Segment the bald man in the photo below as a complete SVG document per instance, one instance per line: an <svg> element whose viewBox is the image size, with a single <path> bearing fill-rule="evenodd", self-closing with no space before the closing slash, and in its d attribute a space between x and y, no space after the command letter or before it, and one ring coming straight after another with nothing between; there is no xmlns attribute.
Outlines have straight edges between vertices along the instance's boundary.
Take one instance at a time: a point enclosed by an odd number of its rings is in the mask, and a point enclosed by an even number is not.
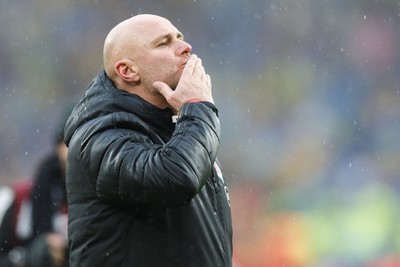
<svg viewBox="0 0 400 267"><path fill-rule="evenodd" d="M120 23L109 32L104 43L104 69L94 78L86 92L69 117L65 129L65 141L68 147L67 186L69 213L68 237L70 252L70 266L108 266L112 267L155 266L171 267L186 266L203 267L232 266L232 228L228 190L217 157L220 135L220 123L212 95L210 76L206 73L200 58L190 53L192 48L184 39L183 34L168 20L158 16L145 14L135 16Z"/></svg>

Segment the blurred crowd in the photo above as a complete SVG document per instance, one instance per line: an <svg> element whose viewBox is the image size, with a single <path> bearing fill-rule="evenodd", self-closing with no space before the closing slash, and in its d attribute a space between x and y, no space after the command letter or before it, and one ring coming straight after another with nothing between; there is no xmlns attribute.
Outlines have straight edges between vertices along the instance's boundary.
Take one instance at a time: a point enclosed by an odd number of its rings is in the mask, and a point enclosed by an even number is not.
<svg viewBox="0 0 400 267"><path fill-rule="evenodd" d="M17 179L30 178L40 158L51 150L50 140L59 127L57 119L84 91L94 74L102 69L102 47L105 36L116 23L137 13L153 13L167 17L183 31L186 39L201 58L212 78L215 100L220 112L223 133L219 157L230 185L234 230L234 267L288 266L293 267L351 267L356 266L377 267L400 266L400 102L400 2L396 0L263 0L255 1L227 0L157 1L151 0L131 2L127 0L105 1L53 1L45 0L23 1L3 0L0 4L0 113L0 186Z"/></svg>

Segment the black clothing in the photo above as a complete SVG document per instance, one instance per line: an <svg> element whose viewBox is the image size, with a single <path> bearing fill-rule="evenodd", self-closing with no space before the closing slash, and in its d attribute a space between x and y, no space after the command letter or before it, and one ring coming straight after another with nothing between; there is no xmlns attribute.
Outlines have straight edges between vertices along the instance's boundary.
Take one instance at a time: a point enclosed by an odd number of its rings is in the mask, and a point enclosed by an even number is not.
<svg viewBox="0 0 400 267"><path fill-rule="evenodd" d="M37 170L31 194L32 212L32 230L34 238L39 235L45 233L57 232L63 235L66 229L57 229L56 222L60 216L67 216L67 200L65 180L65 173L61 166L58 156L54 153L47 157L39 166Z"/></svg>
<svg viewBox="0 0 400 267"><path fill-rule="evenodd" d="M127 267L136 266L184 266L227 267L231 266L232 250L232 230L230 209L227 191L216 157L219 143L220 128L216 107L210 103L188 103L183 106L175 127L171 119L172 113L171 109L159 109L137 96L115 88L109 78L103 72L95 77L82 100L76 106L68 120L65 129L65 141L69 149L67 169L67 189L69 209L69 226L70 266L111 266Z"/></svg>

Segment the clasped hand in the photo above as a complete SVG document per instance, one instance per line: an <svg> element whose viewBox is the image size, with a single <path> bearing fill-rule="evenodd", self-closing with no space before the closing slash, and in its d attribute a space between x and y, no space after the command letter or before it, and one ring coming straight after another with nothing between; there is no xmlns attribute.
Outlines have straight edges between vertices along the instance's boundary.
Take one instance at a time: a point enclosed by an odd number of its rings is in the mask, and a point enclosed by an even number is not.
<svg viewBox="0 0 400 267"><path fill-rule="evenodd" d="M182 106L186 103L192 100L201 101L206 101L214 103L212 95L212 89L210 76L206 73L201 60L196 54L192 54L188 60L185 66L180 79L177 86L175 90L173 90L166 84L160 81L156 81L153 85L154 89L164 96L166 100L170 106L173 110L175 114L178 114Z"/></svg>

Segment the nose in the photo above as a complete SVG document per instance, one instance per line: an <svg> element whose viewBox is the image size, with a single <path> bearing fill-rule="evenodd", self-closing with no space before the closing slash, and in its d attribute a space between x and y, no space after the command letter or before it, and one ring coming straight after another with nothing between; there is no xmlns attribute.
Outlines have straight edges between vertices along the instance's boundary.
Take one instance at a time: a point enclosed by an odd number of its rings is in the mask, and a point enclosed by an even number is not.
<svg viewBox="0 0 400 267"><path fill-rule="evenodd" d="M188 43L182 40L180 40L179 43L177 51L178 56L185 54L189 54L192 50L192 46Z"/></svg>

